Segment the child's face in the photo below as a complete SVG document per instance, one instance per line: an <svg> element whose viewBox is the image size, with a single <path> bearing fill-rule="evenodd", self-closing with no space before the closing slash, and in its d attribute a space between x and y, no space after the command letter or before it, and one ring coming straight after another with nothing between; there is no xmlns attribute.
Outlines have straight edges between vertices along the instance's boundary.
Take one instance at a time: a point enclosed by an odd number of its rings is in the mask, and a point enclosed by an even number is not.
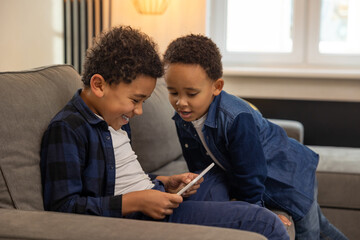
<svg viewBox="0 0 360 240"><path fill-rule="evenodd" d="M111 86L106 83L103 88L103 94L98 103L97 109L97 113L102 116L109 126L116 130L120 129L121 127L129 122L129 119L136 115L142 115L142 105L145 100L149 98L155 87L156 83L156 79L148 76L140 75L129 84L121 82L117 85L111 85Z"/></svg>
<svg viewBox="0 0 360 240"><path fill-rule="evenodd" d="M169 100L173 107L182 118L184 121L193 121L198 119L207 113L209 107L214 97L220 93L223 85L223 80L219 79L216 81L212 81L207 75L204 69L200 65L190 64L176 64L168 64L165 69L165 79L169 93ZM218 84L220 80L221 84Z"/></svg>

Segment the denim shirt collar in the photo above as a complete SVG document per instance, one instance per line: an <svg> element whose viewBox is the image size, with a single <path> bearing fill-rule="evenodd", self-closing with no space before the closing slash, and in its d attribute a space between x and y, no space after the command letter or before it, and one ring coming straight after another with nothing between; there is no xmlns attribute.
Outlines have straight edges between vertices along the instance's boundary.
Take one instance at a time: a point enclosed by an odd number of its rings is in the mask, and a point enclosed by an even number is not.
<svg viewBox="0 0 360 240"><path fill-rule="evenodd" d="M80 94L82 90L83 89L79 89L74 95L72 100L73 104L83 116L89 124L94 125L100 124L107 128L108 128L107 123L103 120L97 117L94 113L86 104L81 97Z"/></svg>
<svg viewBox="0 0 360 240"><path fill-rule="evenodd" d="M220 103L221 98L223 91L217 96L215 96L212 102L209 107L208 111L208 115L205 121L204 125L205 125L212 128L217 128L217 123L216 119L218 107ZM175 112L174 116L171 118L175 121L180 121L185 123L187 122L183 120L177 112Z"/></svg>
<svg viewBox="0 0 360 240"><path fill-rule="evenodd" d="M208 115L206 120L204 124L205 125L212 128L217 128L217 123L216 118L217 120L218 107L220 103L221 99L221 98L223 91L219 94L220 95L215 96L212 102L209 107L208 111Z"/></svg>

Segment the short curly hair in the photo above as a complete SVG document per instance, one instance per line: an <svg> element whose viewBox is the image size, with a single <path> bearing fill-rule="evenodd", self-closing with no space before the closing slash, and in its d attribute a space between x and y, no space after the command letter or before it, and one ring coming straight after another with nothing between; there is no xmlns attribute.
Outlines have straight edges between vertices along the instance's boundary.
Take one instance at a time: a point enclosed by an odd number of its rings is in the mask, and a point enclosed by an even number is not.
<svg viewBox="0 0 360 240"><path fill-rule="evenodd" d="M187 64L198 64L204 69L208 76L212 80L216 80L222 77L223 72L221 59L222 57L219 49L213 41L209 38L207 36L191 34L186 36L178 38L170 43L164 55L164 64L180 63Z"/></svg>
<svg viewBox="0 0 360 240"><path fill-rule="evenodd" d="M150 37L140 31L127 26L120 26L111 29L110 31L103 33L100 36L92 47L88 49L85 58L82 79L85 87L89 87L91 77L95 74L100 74L110 86L112 83L118 84L121 82L130 83L139 75L143 74L157 79L163 75L163 66L157 50L157 46Z"/></svg>

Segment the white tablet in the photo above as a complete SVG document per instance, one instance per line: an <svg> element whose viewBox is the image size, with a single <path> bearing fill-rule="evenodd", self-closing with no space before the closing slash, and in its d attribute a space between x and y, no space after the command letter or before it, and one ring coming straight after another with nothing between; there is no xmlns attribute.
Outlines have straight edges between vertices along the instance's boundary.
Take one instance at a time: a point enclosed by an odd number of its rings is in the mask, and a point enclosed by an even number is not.
<svg viewBox="0 0 360 240"><path fill-rule="evenodd" d="M211 163L207 168L202 171L199 175L183 188L176 194L181 195L190 188L208 172L215 164L213 163Z"/></svg>

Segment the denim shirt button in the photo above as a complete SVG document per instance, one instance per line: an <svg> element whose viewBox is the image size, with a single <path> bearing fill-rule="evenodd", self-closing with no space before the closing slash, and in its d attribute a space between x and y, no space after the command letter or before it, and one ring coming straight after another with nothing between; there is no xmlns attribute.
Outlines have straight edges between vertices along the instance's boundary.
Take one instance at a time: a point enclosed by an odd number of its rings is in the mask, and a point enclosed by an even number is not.
<svg viewBox="0 0 360 240"><path fill-rule="evenodd" d="M188 143L184 144L185 148L188 148L190 146L187 144Z"/></svg>
<svg viewBox="0 0 360 240"><path fill-rule="evenodd" d="M106 139L109 140L110 140L110 136L106 136Z"/></svg>

